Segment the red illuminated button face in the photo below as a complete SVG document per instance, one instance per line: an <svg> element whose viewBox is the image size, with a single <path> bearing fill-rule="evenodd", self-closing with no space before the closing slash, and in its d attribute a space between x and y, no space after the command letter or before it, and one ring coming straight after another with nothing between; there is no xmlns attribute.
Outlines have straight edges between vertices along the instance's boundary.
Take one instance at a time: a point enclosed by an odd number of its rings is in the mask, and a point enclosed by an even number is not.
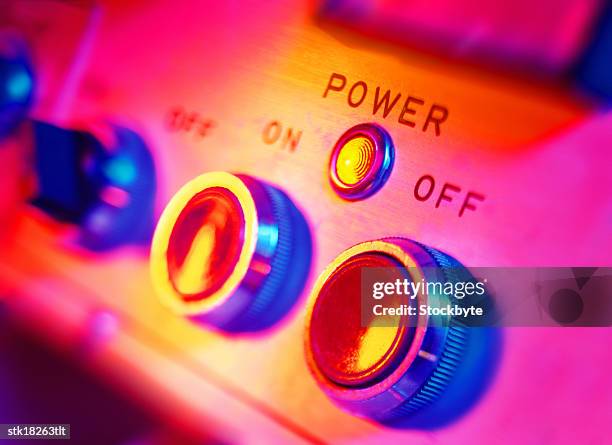
<svg viewBox="0 0 612 445"><path fill-rule="evenodd" d="M244 214L236 196L224 187L212 187L195 194L181 212L172 230L167 251L168 276L175 291L186 301L203 300L217 292L227 280L238 262L244 242Z"/></svg>
<svg viewBox="0 0 612 445"><path fill-rule="evenodd" d="M319 370L326 378L339 385L350 387L355 387L371 385L383 379L393 371L405 355L413 335L413 330L405 325L399 317L395 326L362 326L361 301L361 272L363 267L390 268L379 277L390 282L404 277L397 268L401 267L400 263L385 254L372 252L359 254L342 263L328 279L321 289L314 304L310 326L310 346L313 358Z"/></svg>

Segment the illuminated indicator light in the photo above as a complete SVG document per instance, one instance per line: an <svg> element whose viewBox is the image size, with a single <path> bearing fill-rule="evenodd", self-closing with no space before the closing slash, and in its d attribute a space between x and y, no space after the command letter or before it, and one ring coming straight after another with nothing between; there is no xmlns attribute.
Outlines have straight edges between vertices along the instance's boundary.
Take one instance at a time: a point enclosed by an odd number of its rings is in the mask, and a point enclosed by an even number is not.
<svg viewBox="0 0 612 445"><path fill-rule="evenodd" d="M31 78L28 73L24 70L20 70L14 73L9 79L6 86L9 97L14 100L17 101L21 100L27 97L30 93L32 86L32 82Z"/></svg>
<svg viewBox="0 0 612 445"><path fill-rule="evenodd" d="M351 128L342 135L335 145L331 155L329 168L330 180L333 188L340 196L348 200L358 200L366 198L376 192L386 182L393 166L394 156L394 148L390 136L383 128L375 124L361 124Z"/></svg>
<svg viewBox="0 0 612 445"><path fill-rule="evenodd" d="M151 270L153 283L162 302L177 313L234 332L259 330L269 327L282 318L295 302L302 289L310 264L311 248L309 231L304 218L284 192L264 182L246 175L235 175L223 172L214 172L202 175L187 183L172 199L164 211L156 228L151 251Z"/></svg>
<svg viewBox="0 0 612 445"><path fill-rule="evenodd" d="M123 156L112 157L107 163L105 163L103 168L106 175L113 184L122 187L127 187L134 183L137 178L137 172L135 164L130 158Z"/></svg>
<svg viewBox="0 0 612 445"><path fill-rule="evenodd" d="M121 188L113 186L105 186L100 192L100 200L105 203L117 208L122 208L129 205L131 200L130 194L125 190Z"/></svg>
<svg viewBox="0 0 612 445"><path fill-rule="evenodd" d="M365 177L370 169L375 156L375 149L371 140L365 137L360 136L350 140L340 149L336 165L336 171L339 179L346 185L355 185Z"/></svg>
<svg viewBox="0 0 612 445"><path fill-rule="evenodd" d="M12 132L26 117L34 99L34 77L31 69L30 58L21 39L7 38L9 39L0 38L0 139Z"/></svg>

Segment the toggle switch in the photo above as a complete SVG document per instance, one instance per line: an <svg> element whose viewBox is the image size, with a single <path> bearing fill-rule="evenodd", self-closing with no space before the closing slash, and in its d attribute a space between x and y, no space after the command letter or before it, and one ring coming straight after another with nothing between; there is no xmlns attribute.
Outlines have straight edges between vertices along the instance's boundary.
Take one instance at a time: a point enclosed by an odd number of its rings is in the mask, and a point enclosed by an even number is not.
<svg viewBox="0 0 612 445"><path fill-rule="evenodd" d="M387 318L384 324L377 324L373 318L364 318L364 274L366 270L377 271L376 280L387 284L406 278L414 282L452 282L474 279L456 259L437 250L404 238L385 238L356 245L343 252L328 266L315 283L308 306L305 339L305 347L307 362L316 381L329 398L339 406L355 415L393 426L441 426L453 420L465 412L480 396L496 365L499 334L493 329L482 327L470 327L469 323L456 317L423 315L418 312L409 321L409 315ZM443 300L439 295L421 294L411 304L416 306L441 304Z"/></svg>
<svg viewBox="0 0 612 445"><path fill-rule="evenodd" d="M64 128L38 121L33 121L34 141L34 168L37 186L37 190L31 202L57 220L79 226L77 243L91 251L103 251L127 244L148 244L154 228L154 205L156 186L156 173L152 154L142 138L136 132L124 127L109 124L106 144L92 132Z"/></svg>
<svg viewBox="0 0 612 445"><path fill-rule="evenodd" d="M163 304L175 312L231 332L253 331L268 328L281 319L291 308L302 290L310 266L311 240L306 220L287 195L278 188L248 175L236 175L225 172L210 172L195 178L183 186L170 201L157 224L151 251L151 270L153 283Z"/></svg>

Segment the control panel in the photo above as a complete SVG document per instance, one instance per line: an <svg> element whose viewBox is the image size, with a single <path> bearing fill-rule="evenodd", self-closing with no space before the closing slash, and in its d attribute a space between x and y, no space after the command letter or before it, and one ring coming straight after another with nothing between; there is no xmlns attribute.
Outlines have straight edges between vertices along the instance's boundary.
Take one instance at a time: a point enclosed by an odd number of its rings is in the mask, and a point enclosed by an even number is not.
<svg viewBox="0 0 612 445"><path fill-rule="evenodd" d="M10 86L0 97L0 136L14 186L24 203L5 213L0 265L0 298L9 313L30 329L154 411L189 431L229 443L559 443L604 443L608 436L612 392L602 390L612 371L608 348L612 335L608 327L471 327L454 316L424 317L406 325L400 316L387 326L364 327L360 306L362 269L383 267L391 281L402 278L403 267L413 280L472 280L471 267L608 267L612 264L609 136L612 122L603 94L595 97L558 74L573 61L598 4L589 1L558 58L534 44L547 69L544 77L529 74L535 65L524 47L515 54L517 71L491 64L491 47L502 56L508 44L498 33L471 36L489 56L475 60L458 57L456 44L434 51L388 35L386 16L375 8L370 16L348 14L354 2L232 2L203 6L201 2L157 0L146 4L113 1L61 3L72 26L56 47L48 47L22 17L54 17L53 1L34 13L33 1L12 7L6 21L26 49L0 56L0 81ZM50 62L56 56L72 61L66 73ZM481 301L493 305L494 292ZM566 1L558 15L568 17ZM449 35L466 35L458 26Z"/></svg>

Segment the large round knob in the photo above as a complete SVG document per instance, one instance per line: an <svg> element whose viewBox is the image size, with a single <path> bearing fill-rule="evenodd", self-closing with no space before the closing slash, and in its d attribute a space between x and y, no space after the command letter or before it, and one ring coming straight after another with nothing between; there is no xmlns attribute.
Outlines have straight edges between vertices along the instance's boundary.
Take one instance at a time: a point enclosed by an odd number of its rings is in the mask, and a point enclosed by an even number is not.
<svg viewBox="0 0 612 445"><path fill-rule="evenodd" d="M324 271L313 288L307 316L306 339L306 355L309 366L320 387L338 405L356 415L391 424L418 421L415 425L444 424L462 413L478 398L494 366L494 346L497 337L492 329L469 326L470 322L451 316L433 316L416 313L386 318L384 322L364 315L364 288L369 278L365 271L371 271L381 283L392 283L405 278L415 283L468 281L474 278L455 259L439 251L403 238L388 238L361 243L341 253ZM404 301L408 305L440 307L446 302L442 295L418 294L418 299ZM486 305L486 298L479 297L478 305ZM475 303L466 298L462 305ZM425 416L414 416L425 411Z"/></svg>
<svg viewBox="0 0 612 445"><path fill-rule="evenodd" d="M201 175L184 185L167 205L158 223L154 236L151 255L152 278L161 301L173 311L229 331L251 331L269 327L285 315L300 294L310 265L311 243L308 227L303 217L287 195L278 188L247 175L235 175L224 172L213 172Z"/></svg>

